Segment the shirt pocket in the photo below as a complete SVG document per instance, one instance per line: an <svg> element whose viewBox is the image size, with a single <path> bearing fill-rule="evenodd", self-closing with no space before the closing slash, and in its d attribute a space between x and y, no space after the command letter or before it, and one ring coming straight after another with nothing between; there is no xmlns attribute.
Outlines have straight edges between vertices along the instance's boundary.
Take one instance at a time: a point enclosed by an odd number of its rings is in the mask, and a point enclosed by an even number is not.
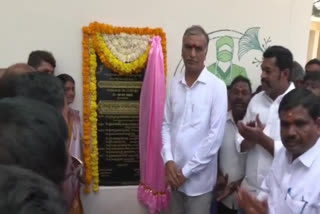
<svg viewBox="0 0 320 214"><path fill-rule="evenodd" d="M285 200L285 202L289 210L294 214L315 214L319 213L317 211L319 207L317 208L309 201L306 199L301 200L295 199L290 196L290 194L287 194Z"/></svg>
<svg viewBox="0 0 320 214"><path fill-rule="evenodd" d="M201 122L205 119L207 115L206 110L207 112L207 108L203 106L195 104L192 105L191 114L192 112L191 117L191 125L192 127L196 127L200 125Z"/></svg>

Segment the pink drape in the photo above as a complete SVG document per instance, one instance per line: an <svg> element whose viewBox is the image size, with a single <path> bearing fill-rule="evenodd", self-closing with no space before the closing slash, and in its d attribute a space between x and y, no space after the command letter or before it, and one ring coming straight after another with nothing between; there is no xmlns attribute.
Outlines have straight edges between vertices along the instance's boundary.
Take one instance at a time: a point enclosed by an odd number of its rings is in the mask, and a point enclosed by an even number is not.
<svg viewBox="0 0 320 214"><path fill-rule="evenodd" d="M160 153L162 146L161 128L163 119L166 89L165 84L164 60L161 43L161 38L158 36L154 36L152 40L151 46L140 97L140 109L139 132L140 166L140 171L141 175L140 184L138 190L138 198L148 209L151 214L155 213L164 209L168 208L170 196L165 180L165 168Z"/></svg>

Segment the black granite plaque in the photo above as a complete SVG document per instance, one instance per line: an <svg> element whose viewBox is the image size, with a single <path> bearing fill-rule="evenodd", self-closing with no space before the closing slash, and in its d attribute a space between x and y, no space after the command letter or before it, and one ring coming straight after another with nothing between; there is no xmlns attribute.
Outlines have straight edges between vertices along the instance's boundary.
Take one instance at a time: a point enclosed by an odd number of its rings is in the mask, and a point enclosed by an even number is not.
<svg viewBox="0 0 320 214"><path fill-rule="evenodd" d="M126 76L122 76L112 71L104 65L98 59L97 66L97 93L98 115L98 125L97 123L98 133L99 165L99 170L100 186L138 185L140 177L139 166L139 101L143 77L143 72L136 74Z"/></svg>

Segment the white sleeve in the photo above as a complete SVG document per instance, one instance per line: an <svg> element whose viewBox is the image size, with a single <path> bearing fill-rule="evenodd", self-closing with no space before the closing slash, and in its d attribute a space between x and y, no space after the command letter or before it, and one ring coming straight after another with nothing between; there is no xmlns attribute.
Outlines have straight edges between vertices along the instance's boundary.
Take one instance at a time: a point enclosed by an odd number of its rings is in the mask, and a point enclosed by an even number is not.
<svg viewBox="0 0 320 214"><path fill-rule="evenodd" d="M171 89L166 99L165 107L164 112L164 117L162 127L162 142L163 146L161 151L161 155L165 164L167 162L174 159L173 158L171 147L171 131L172 113L171 94L170 95Z"/></svg>

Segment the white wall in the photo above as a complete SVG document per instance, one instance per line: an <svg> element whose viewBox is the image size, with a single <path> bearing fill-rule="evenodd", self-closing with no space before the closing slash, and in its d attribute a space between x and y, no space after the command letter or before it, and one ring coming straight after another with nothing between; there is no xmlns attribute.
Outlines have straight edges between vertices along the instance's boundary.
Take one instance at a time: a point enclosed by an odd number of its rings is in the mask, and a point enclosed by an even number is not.
<svg viewBox="0 0 320 214"><path fill-rule="evenodd" d="M81 27L95 21L121 26L162 27L167 34L168 42L168 79L170 80L181 56L181 37L186 27L195 24L201 24L208 32L223 29L231 29L244 32L247 28L257 26L261 27L261 35L272 37L272 44L281 44L291 49L295 57L301 64L305 63L306 59L312 0L199 0L195 1L181 0L164 0L160 1L150 0L66 0L1 0L0 7L0 67L6 67L13 63L26 61L30 51L37 49L46 49L52 51L57 60L57 73L69 73L74 77L77 83L77 95L75 105L78 109L82 110L81 69L82 57L81 48L81 42L82 36ZM97 214L108 213L143 213L136 200L136 191L133 187L115 188L102 188L98 195L91 195L83 199L88 212ZM259 68L253 67L247 72L255 85L259 84Z"/></svg>

